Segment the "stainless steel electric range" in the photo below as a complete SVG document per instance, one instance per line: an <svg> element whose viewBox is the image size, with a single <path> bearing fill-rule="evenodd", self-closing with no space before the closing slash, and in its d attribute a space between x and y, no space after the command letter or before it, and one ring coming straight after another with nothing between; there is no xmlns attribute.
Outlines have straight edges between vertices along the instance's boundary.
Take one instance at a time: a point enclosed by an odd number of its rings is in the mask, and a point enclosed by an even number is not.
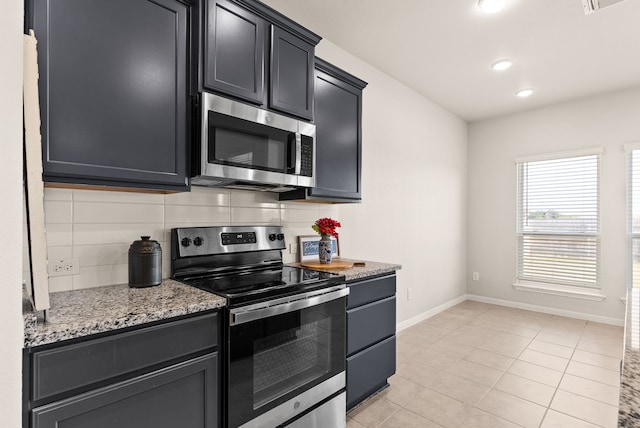
<svg viewBox="0 0 640 428"><path fill-rule="evenodd" d="M223 425L228 428L313 427L345 427L346 395L345 391L346 297L349 292L342 275L283 265L282 250L286 248L282 227L269 226L234 226L230 227L204 227L171 229L171 272L175 279L226 298L222 352L225 357L223 367Z"/></svg>

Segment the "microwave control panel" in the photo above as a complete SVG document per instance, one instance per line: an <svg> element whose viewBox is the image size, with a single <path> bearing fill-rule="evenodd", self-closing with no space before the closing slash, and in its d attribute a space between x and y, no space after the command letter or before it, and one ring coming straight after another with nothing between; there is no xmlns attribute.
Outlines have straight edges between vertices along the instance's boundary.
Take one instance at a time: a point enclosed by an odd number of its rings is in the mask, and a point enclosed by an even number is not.
<svg viewBox="0 0 640 428"><path fill-rule="evenodd" d="M303 135L302 134L301 143L301 164L300 175L309 177L313 176L313 138Z"/></svg>

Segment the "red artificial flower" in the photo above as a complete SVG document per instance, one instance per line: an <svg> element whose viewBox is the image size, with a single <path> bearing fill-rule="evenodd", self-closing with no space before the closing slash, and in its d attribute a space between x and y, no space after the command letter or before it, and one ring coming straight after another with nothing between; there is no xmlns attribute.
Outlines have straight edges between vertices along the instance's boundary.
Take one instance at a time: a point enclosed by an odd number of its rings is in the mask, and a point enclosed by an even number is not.
<svg viewBox="0 0 640 428"><path fill-rule="evenodd" d="M322 218L318 219L312 227L315 231L321 235L331 235L337 238L338 234L335 229L342 226L339 222L330 218Z"/></svg>

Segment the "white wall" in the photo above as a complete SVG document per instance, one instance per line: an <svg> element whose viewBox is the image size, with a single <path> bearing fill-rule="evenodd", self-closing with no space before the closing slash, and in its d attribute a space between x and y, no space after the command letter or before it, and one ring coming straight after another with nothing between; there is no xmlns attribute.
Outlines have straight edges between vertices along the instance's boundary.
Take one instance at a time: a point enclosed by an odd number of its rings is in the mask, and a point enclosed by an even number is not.
<svg viewBox="0 0 640 428"><path fill-rule="evenodd" d="M570 102L533 111L474 123L469 126L468 268L467 272L468 290L470 294L621 320L624 315L624 306L619 299L625 295L626 244L625 187L625 158L622 145L640 140L640 88ZM598 302L513 290L516 267L516 171L514 159L518 156L548 153L600 146L605 147L601 167L601 275L602 291L607 297L606 301ZM471 281L472 272L480 272L480 281Z"/></svg>
<svg viewBox="0 0 640 428"><path fill-rule="evenodd" d="M398 323L410 319L466 293L466 267L467 127L466 123L419 94L323 38L316 51L318 56L368 82L363 95L363 201L360 205L339 205L337 215L343 226L341 233L341 250L346 256L378 261L399 263L404 267L398 273ZM407 288L412 288L413 300L407 300Z"/></svg>
<svg viewBox="0 0 640 428"><path fill-rule="evenodd" d="M0 355L0 425L8 427L21 427L21 352L23 337L23 323L21 313L21 294L22 186L22 45L23 2L19 0L3 1L0 17L0 56L3 65L0 70L0 140L2 147L2 156L0 156L0 169L2 173L2 185L0 189L0 200L2 204L0 211L0 270L2 277L0 284L0 338L2 342L2 351Z"/></svg>

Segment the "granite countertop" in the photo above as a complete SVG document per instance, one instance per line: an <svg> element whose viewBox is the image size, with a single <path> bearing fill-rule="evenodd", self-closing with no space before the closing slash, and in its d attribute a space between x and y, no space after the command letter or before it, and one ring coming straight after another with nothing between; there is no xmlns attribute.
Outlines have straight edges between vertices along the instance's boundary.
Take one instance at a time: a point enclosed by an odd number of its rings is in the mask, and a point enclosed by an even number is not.
<svg viewBox="0 0 640 428"><path fill-rule="evenodd" d="M24 299L23 305L24 327L24 348L32 347L138 325L202 311L223 308L227 300L214 294L206 292L170 279L165 279L160 286L145 288L131 288L124 284L61 292L51 293L50 298L51 308L46 311L46 322L42 316L42 312L34 312L28 298ZM367 261L363 264L346 269L322 269L345 275L347 282L391 273L401 269L401 265ZM343 261L353 261L346 259L339 259Z"/></svg>
<svg viewBox="0 0 640 428"><path fill-rule="evenodd" d="M321 270L345 275L347 282L390 273L400 270L402 266L398 264L356 260L341 258L336 260L351 262L359 264L347 269L331 269L330 266ZM300 263L292 263L291 266L300 266ZM360 263L364 263L364 265L359 265Z"/></svg>
<svg viewBox="0 0 640 428"><path fill-rule="evenodd" d="M32 347L90 335L146 323L223 307L226 305L226 299L167 278L159 286L144 288L131 288L126 284L107 286L78 290L50 293L51 308L46 311L46 322L42 317L42 312L35 313L28 298L23 303L24 329L24 348Z"/></svg>
<svg viewBox="0 0 640 428"><path fill-rule="evenodd" d="M621 378L621 382L619 412L619 427L640 427L640 289L630 289L627 294L627 303L625 329L625 346Z"/></svg>

